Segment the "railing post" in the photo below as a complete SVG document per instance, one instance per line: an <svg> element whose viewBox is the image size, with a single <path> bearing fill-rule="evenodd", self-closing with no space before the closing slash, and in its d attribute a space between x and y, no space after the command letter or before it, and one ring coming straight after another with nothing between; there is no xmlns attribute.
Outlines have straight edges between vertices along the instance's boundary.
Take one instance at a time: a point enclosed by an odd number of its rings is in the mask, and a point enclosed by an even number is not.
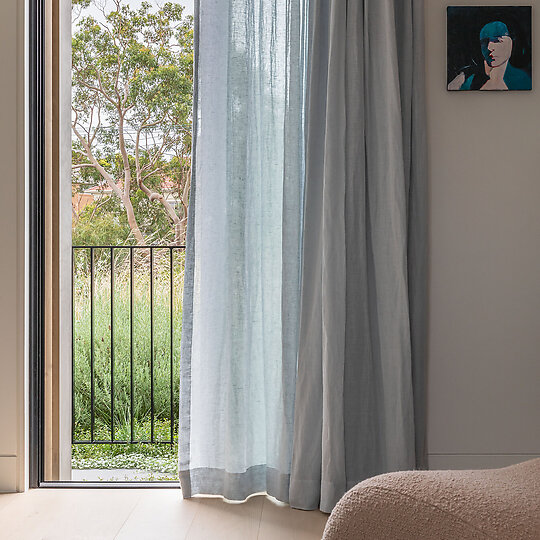
<svg viewBox="0 0 540 540"><path fill-rule="evenodd" d="M94 249L92 246L90 249L90 346L91 380L90 382L91 386L91 441L94 442L94 427L95 421L94 400L95 396L94 379Z"/></svg>
<svg viewBox="0 0 540 540"><path fill-rule="evenodd" d="M150 246L150 340L151 344L150 347L151 351L150 356L151 392L151 443L154 443L154 319L154 294L153 271L153 262L154 248Z"/></svg>
<svg viewBox="0 0 540 540"><path fill-rule="evenodd" d="M174 320L173 299L173 291L174 287L173 274L173 247L169 247L170 280L170 439L171 447L174 443L174 422L173 381L174 383L173 374L173 367L174 331L173 318Z"/></svg>
<svg viewBox="0 0 540 540"><path fill-rule="evenodd" d="M71 299L72 321L72 327L71 332L72 336L71 361L71 367L72 371L71 380L71 394L71 412L72 410L71 419L72 423L71 442L73 445L75 438L75 409L74 405L75 387L75 323L74 294L75 272L75 248L72 247L71 254Z"/></svg>
<svg viewBox="0 0 540 540"><path fill-rule="evenodd" d="M114 247L110 247L110 270L111 274L110 279L110 285L111 289L110 296L110 343L111 351L110 355L111 363L111 382L110 380L111 388L111 441L115 441L114 430Z"/></svg>
<svg viewBox="0 0 540 540"><path fill-rule="evenodd" d="M133 345L133 323L134 311L133 307L134 285L134 270L133 266L134 250L131 246L130 253L130 434L131 442L133 443L135 439L134 434L134 380L133 375L134 361L133 354L134 350Z"/></svg>

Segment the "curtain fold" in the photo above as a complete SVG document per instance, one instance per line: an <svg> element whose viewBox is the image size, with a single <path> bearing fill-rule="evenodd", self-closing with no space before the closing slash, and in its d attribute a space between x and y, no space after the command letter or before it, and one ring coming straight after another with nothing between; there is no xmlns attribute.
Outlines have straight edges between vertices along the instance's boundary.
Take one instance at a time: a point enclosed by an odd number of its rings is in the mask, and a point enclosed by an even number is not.
<svg viewBox="0 0 540 540"><path fill-rule="evenodd" d="M425 429L424 381L426 314L426 187L423 38L423 2L419 0L349 0L345 1L311 0L310 5L309 58L305 201L303 248L302 294L290 501L293 507L330 512L343 493L361 480L380 473L423 466Z"/></svg>
<svg viewBox="0 0 540 540"><path fill-rule="evenodd" d="M304 0L269 1L231 0L198 1L196 17L196 71L193 173L190 203L185 277L183 330L181 358L179 455L180 479L184 497L200 494L217 494L233 500L242 500L254 493L265 492L287 502L291 459L299 311L301 235L304 172L305 18Z"/></svg>

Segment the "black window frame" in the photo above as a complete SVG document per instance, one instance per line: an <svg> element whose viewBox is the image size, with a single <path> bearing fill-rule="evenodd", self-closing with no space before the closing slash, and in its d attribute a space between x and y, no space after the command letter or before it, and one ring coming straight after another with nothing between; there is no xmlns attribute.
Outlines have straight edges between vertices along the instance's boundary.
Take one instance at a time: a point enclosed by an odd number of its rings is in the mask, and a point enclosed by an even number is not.
<svg viewBox="0 0 540 540"><path fill-rule="evenodd" d="M45 170L44 139L45 132L44 113L44 0L29 0L28 33L28 80L28 165L29 181L28 190L28 224L29 228L28 243L28 282L29 367L29 484L30 488L39 487L44 477L43 443L44 437L43 423L44 327L44 187Z"/></svg>

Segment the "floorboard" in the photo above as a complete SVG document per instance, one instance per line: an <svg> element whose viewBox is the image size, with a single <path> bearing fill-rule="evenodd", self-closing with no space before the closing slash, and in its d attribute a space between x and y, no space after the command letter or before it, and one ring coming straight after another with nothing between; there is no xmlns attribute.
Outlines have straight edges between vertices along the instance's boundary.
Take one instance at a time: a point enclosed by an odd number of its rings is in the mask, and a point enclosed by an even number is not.
<svg viewBox="0 0 540 540"><path fill-rule="evenodd" d="M305 512L292 509L263 496L255 496L240 504L227 503L218 498L196 498L184 501L178 489L88 489L39 489L20 494L0 494L0 539L5 540L183 540L313 540L321 538L327 516L319 512Z"/></svg>

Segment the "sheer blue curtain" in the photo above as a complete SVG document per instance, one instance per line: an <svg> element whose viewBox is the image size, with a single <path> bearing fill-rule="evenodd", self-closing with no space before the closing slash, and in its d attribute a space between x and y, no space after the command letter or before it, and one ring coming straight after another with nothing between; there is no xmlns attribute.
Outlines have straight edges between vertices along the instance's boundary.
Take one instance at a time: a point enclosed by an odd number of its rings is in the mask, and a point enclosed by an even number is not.
<svg viewBox="0 0 540 540"><path fill-rule="evenodd" d="M213 493L237 500L264 491L297 508L331 510L341 495L356 483L372 475L424 464L424 382L426 310L426 189L423 36L423 0L203 0L197 15L197 76L193 177L188 231L180 387L180 478L184 496Z"/></svg>
<svg viewBox="0 0 540 540"><path fill-rule="evenodd" d="M254 493L265 492L287 502L292 448L300 282L301 234L304 168L305 14L304 0L204 0L197 5L194 157L185 282L181 372L180 429L180 480L185 498L197 494L217 494L239 501Z"/></svg>

